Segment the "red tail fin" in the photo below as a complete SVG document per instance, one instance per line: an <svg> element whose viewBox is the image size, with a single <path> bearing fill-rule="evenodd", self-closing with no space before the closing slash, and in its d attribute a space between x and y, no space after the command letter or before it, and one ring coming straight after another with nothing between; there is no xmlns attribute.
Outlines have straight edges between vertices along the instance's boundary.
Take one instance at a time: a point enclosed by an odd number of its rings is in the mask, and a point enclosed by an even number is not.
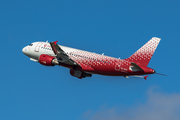
<svg viewBox="0 0 180 120"><path fill-rule="evenodd" d="M126 60L130 62L133 62L138 63L144 66L147 66L156 49L161 39L159 38L154 37L150 40L143 46L131 56L128 58L124 60Z"/></svg>

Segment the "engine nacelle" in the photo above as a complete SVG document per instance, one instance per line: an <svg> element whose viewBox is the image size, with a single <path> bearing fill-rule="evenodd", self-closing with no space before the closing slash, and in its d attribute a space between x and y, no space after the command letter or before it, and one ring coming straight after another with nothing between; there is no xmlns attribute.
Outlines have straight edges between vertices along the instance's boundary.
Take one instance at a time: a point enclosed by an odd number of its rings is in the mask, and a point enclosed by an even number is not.
<svg viewBox="0 0 180 120"><path fill-rule="evenodd" d="M82 71L73 69L70 69L70 73L71 75L80 79L87 77L91 77L92 75L93 74L86 73Z"/></svg>
<svg viewBox="0 0 180 120"><path fill-rule="evenodd" d="M47 66L50 66L59 65L59 61L58 63L57 59L55 59L55 57L44 54L42 54L41 56L40 54L39 60L38 60L40 64Z"/></svg>

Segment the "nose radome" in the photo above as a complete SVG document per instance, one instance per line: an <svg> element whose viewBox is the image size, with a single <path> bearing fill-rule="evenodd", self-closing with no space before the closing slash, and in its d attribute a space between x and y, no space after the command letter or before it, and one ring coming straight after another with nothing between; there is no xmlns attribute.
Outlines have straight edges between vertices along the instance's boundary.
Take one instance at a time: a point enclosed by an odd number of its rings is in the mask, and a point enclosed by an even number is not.
<svg viewBox="0 0 180 120"><path fill-rule="evenodd" d="M25 46L22 50L22 51L25 55L26 51L26 47Z"/></svg>

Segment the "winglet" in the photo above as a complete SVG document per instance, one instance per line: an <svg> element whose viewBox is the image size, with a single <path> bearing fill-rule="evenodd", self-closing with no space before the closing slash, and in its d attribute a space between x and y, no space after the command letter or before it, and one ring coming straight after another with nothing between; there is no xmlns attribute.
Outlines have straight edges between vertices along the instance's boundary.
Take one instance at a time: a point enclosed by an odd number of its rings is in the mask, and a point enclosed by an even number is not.
<svg viewBox="0 0 180 120"><path fill-rule="evenodd" d="M53 41L54 45L56 45L58 41L54 41L54 43Z"/></svg>
<svg viewBox="0 0 180 120"><path fill-rule="evenodd" d="M56 46L55 44L58 42L53 43L55 42L50 42L51 47L55 55L57 55L57 51Z"/></svg>

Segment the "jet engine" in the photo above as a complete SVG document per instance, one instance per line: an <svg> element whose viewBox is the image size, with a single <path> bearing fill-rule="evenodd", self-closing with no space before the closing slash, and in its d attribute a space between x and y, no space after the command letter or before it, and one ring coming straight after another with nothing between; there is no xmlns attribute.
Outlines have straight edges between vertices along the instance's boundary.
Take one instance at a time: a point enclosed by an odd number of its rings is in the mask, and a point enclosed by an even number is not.
<svg viewBox="0 0 180 120"><path fill-rule="evenodd" d="M70 73L71 75L80 79L87 77L91 77L93 75L79 70L71 69L70 68Z"/></svg>
<svg viewBox="0 0 180 120"><path fill-rule="evenodd" d="M42 54L41 56L40 54L39 60L38 60L40 64L47 66L50 66L59 65L59 61L58 63L57 59L55 59L55 57L44 54Z"/></svg>

